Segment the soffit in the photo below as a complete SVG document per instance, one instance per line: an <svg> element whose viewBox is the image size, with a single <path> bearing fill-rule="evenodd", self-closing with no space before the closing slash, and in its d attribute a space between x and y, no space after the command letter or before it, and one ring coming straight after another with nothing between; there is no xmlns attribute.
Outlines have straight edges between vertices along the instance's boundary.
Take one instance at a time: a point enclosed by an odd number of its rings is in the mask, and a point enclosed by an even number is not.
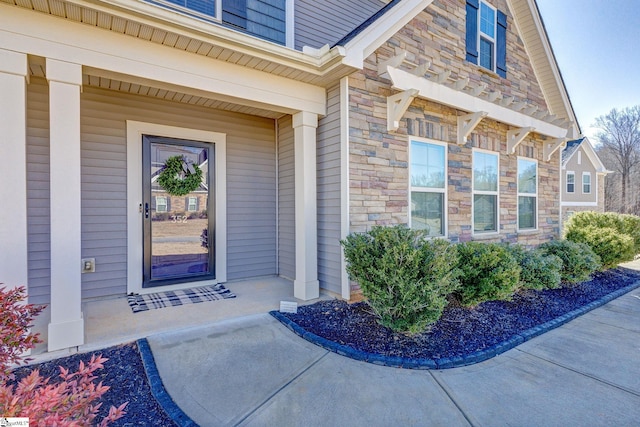
<svg viewBox="0 0 640 427"><path fill-rule="evenodd" d="M280 118L283 114L279 112L232 103L201 96L193 95L184 92L178 87L173 90L162 88L154 87L152 83L148 85L126 81L126 78L120 79L112 78L96 75L90 72L83 73L83 87L91 87L137 95L152 97L169 101L229 111L274 119ZM29 75L33 77L46 78L44 59L36 57L29 57Z"/></svg>
<svg viewBox="0 0 640 427"><path fill-rule="evenodd" d="M0 0L1 2L109 31L126 35L158 44L258 70L271 74L320 86L326 86L353 72L354 68L341 64L342 59L341 50L337 48L316 52L312 55L291 49L208 22L202 21L136 0L120 0L88 2L81 0L62 1L58 0Z"/></svg>
<svg viewBox="0 0 640 427"><path fill-rule="evenodd" d="M559 69L536 5L534 0L508 0L509 8L514 18L518 32L523 41L533 66L535 75L542 90L550 112L555 115L575 123L579 131L579 126Z"/></svg>

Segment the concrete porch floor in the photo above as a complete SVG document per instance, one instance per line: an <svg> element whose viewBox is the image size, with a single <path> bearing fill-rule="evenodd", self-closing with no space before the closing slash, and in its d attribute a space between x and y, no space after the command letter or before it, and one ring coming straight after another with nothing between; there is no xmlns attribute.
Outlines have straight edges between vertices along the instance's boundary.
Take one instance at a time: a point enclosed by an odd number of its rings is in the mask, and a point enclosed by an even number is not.
<svg viewBox="0 0 640 427"><path fill-rule="evenodd" d="M310 304L319 300L302 301L293 297L293 281L278 277L267 277L224 283L225 287L235 294L236 298L157 309L134 314L128 304L126 296L82 302L82 308L85 324L85 343L76 348L51 352L47 352L47 331L50 315L48 308L35 319L33 331L40 333L44 343L40 344L31 354L34 363L42 362L75 353L92 351L132 341L158 333L179 330L249 315L263 313L278 309L281 301L294 301L301 305ZM321 293L320 299L327 299L332 297Z"/></svg>

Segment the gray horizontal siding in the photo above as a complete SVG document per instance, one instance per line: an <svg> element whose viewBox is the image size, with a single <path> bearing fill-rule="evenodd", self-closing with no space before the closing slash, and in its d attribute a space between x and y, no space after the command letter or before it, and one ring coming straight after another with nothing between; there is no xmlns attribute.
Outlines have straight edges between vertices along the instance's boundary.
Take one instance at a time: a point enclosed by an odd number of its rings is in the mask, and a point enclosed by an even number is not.
<svg viewBox="0 0 640 427"><path fill-rule="evenodd" d="M279 243L278 247L279 271L280 276L295 280L295 181L294 158L294 135L291 116L287 116L279 120L278 125L279 134L278 137L278 170L279 208L278 213Z"/></svg>
<svg viewBox="0 0 640 427"><path fill-rule="evenodd" d="M327 0L323 1L307 0L296 0L294 9L295 19L295 48L299 50L304 46L318 48L326 44L332 45L365 21L383 7L386 3L379 0Z"/></svg>
<svg viewBox="0 0 640 427"><path fill-rule="evenodd" d="M340 246L341 230L341 181L340 132L340 86L336 85L328 90L327 96L328 102L327 115L319 120L318 129L317 156L318 242L318 277L321 288L340 294L341 290L341 250Z"/></svg>
<svg viewBox="0 0 640 427"><path fill-rule="evenodd" d="M276 274L275 212L276 208L275 145L274 120L181 104L150 98L87 88L83 97L82 137L83 145L83 257L96 256L96 273L83 275L83 296L87 297L126 293L126 262L112 255L126 252L126 119L220 132L227 134L227 253L228 257L227 276L229 280Z"/></svg>
<svg viewBox="0 0 640 427"><path fill-rule="evenodd" d="M28 234L28 284L29 302L37 304L48 304L50 300L50 223L49 148L49 119L48 88L44 80L32 77L31 82L27 87L27 212Z"/></svg>
<svg viewBox="0 0 640 427"><path fill-rule="evenodd" d="M104 90L86 86L81 96L81 102L82 244L82 257L96 258L96 273L82 274L82 298L126 294L127 256L126 119L227 133L227 151L228 279L237 279L276 274L276 185L275 128L273 120ZM27 148L27 207L29 251L29 284L30 302L47 304L50 299L50 234L48 104L48 90L45 80L34 78L28 87Z"/></svg>
<svg viewBox="0 0 640 427"><path fill-rule="evenodd" d="M286 40L286 0L247 0L247 32L265 39L281 44L285 44Z"/></svg>

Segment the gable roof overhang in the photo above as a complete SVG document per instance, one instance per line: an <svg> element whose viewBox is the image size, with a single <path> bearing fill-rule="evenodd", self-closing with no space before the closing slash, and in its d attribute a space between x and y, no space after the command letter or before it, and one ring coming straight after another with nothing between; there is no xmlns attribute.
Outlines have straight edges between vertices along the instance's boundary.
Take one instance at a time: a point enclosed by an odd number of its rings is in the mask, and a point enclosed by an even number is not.
<svg viewBox="0 0 640 427"><path fill-rule="evenodd" d="M550 112L573 123L575 127L575 135L581 134L581 130L578 122L559 68L545 27L535 0L507 0L508 6L513 16L516 27L531 61L535 75L540 86Z"/></svg>
<svg viewBox="0 0 640 427"><path fill-rule="evenodd" d="M182 50L310 84L324 87L333 84L343 77L363 68L365 59L433 2L433 0L393 0L331 48L327 45L319 49L305 48L301 52L207 21L202 20L142 1L132 0L2 0L5 7L10 4L111 31L116 32ZM579 135L579 127L545 30L534 0L507 0L516 25L531 59L534 69L550 111L554 115L574 124L575 130L572 134Z"/></svg>
<svg viewBox="0 0 640 427"><path fill-rule="evenodd" d="M582 137L582 138L568 143L569 145L573 145L573 149L567 156L563 156L562 163L562 168L565 169L568 163L575 154L577 152L582 148L586 155L589 160L595 168L597 173L605 175L612 172L607 169L597 154L593 146L590 141L587 137ZM574 141L574 145L570 143Z"/></svg>

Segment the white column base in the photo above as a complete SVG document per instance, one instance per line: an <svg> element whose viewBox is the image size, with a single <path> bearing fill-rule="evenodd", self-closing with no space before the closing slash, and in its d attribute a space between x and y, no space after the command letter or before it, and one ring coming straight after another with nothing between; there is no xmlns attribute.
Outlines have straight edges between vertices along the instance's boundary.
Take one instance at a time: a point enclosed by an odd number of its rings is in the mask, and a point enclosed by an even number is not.
<svg viewBox="0 0 640 427"><path fill-rule="evenodd" d="M47 343L49 352L79 346L84 344L84 319L80 319L66 322L54 323L49 323L48 328L48 334Z"/></svg>
<svg viewBox="0 0 640 427"><path fill-rule="evenodd" d="M319 281L317 280L308 281L300 280L294 280L294 297L301 300L310 300L314 299L319 298Z"/></svg>

